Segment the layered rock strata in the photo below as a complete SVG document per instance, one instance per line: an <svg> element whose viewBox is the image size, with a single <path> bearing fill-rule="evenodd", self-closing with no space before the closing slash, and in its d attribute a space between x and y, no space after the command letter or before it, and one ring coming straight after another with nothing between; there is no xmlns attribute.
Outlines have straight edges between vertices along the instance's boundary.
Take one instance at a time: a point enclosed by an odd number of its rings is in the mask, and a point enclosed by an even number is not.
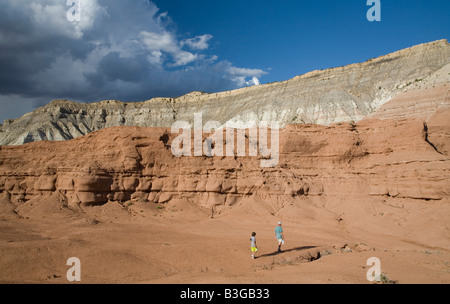
<svg viewBox="0 0 450 304"><path fill-rule="evenodd" d="M93 103L79 103L61 100L57 100L18 119L5 121L0 128L0 145L14 145L43 140L61 141L76 138L104 128L117 126L170 127L176 121L186 121L193 124L193 113L201 113L205 121L217 121L230 127L250 127L264 121L269 123L275 121L283 127L290 124L317 124L328 125L338 122L359 121L399 94L417 87L425 88L449 83L450 45L445 39L433 42L419 45L361 63L308 73L289 80L224 92L208 94L200 92L195 92L176 98L156 98L142 102L123 102L110 100Z"/></svg>
<svg viewBox="0 0 450 304"><path fill-rule="evenodd" d="M253 196L277 204L289 201L301 202L302 198L324 198L338 196L358 196L364 198L376 196L448 201L450 193L450 166L448 132L450 125L448 118L450 113L448 109L441 109L425 122L421 119L391 120L367 119L355 124L339 123L331 126L309 125L290 125L280 131L280 156L278 165L273 168L261 168L260 163L261 156L227 157L187 156L173 157L170 146L176 135L164 128L124 127L114 127L95 132L74 140L63 142L39 142L18 146L5 146L0 148L0 194L3 204L2 210L14 210L36 197L57 196L63 206L76 210L94 204L135 201L164 204L173 199L184 199L202 207L237 205L242 198ZM433 142L435 137L441 142ZM431 129L433 137L428 136Z"/></svg>

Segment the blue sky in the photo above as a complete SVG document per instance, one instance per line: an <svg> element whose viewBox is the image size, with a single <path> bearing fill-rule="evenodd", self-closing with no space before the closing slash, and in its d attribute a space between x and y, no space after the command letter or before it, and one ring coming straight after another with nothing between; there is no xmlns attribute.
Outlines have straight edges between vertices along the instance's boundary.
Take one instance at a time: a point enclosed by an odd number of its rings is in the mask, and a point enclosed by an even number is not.
<svg viewBox="0 0 450 304"><path fill-rule="evenodd" d="M365 16L369 8L365 0L318 0L310 1L288 0L271 1L265 0L193 1L156 0L155 2L161 10L168 12L176 24L179 31L194 34L208 33L214 36L211 46L214 53L240 66L256 67L269 72L261 78L261 83L286 80L312 70L339 66L359 62L418 44L441 39L448 39L450 35L450 0L381 0L381 22L369 22Z"/></svg>
<svg viewBox="0 0 450 304"><path fill-rule="evenodd" d="M364 0L316 0L240 1L192 0L188 1L170 0L72 0L81 4L80 21L69 21L67 15L68 7L65 0L0 0L0 120L16 118L55 99L66 99L83 102L116 99L124 101L141 101L160 96L174 97L196 90L210 92L229 90L261 83L286 80L313 70L334 67L359 62L418 44L441 39L449 39L450 27L450 0L381 0L381 22L369 22L365 16L369 8Z"/></svg>

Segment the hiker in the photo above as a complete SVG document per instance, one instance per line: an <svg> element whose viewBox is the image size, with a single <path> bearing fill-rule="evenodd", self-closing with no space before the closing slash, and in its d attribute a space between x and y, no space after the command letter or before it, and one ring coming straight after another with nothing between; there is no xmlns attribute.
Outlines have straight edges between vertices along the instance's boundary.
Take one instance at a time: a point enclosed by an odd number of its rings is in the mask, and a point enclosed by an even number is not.
<svg viewBox="0 0 450 304"><path fill-rule="evenodd" d="M275 229L275 235L278 242L278 252L281 252L281 245L285 244L284 243L284 239L282 226L282 222L278 222L278 224Z"/></svg>
<svg viewBox="0 0 450 304"><path fill-rule="evenodd" d="M252 260L253 259L255 259L255 255L258 250L257 248L256 239L256 233L254 232L252 232L252 235L250 239L251 243Z"/></svg>

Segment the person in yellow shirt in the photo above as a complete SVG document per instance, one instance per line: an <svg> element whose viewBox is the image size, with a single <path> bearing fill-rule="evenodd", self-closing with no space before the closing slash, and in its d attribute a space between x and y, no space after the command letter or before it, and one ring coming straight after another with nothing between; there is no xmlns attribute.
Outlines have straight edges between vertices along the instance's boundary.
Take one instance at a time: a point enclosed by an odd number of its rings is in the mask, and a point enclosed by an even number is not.
<svg viewBox="0 0 450 304"><path fill-rule="evenodd" d="M255 255L258 250L257 248L256 239L256 234L257 233L253 232L251 238L250 237L251 245L252 259L255 259Z"/></svg>

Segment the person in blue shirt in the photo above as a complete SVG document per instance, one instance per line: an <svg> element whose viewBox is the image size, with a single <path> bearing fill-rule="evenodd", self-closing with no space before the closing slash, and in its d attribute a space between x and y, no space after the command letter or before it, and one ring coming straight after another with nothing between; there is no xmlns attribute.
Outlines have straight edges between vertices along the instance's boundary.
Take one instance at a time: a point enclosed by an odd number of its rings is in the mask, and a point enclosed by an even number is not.
<svg viewBox="0 0 450 304"><path fill-rule="evenodd" d="M284 243L284 238L282 226L282 222L278 222L278 224L275 229L275 235L278 242L278 252L282 252L281 249L281 245L285 244Z"/></svg>

